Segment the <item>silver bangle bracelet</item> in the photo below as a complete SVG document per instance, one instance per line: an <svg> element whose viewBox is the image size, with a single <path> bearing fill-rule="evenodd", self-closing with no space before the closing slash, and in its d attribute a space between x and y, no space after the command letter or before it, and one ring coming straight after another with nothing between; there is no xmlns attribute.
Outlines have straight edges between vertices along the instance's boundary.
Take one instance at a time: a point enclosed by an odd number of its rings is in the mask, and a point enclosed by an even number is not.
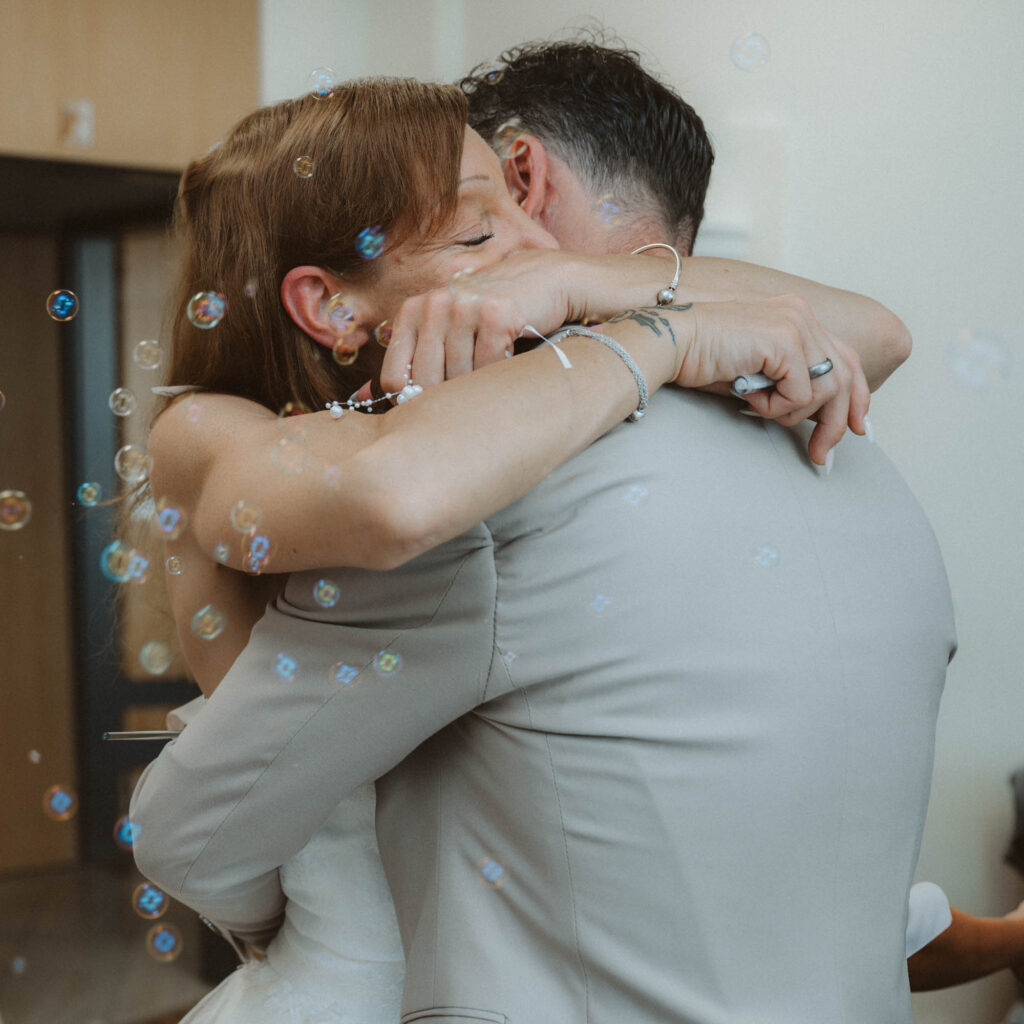
<svg viewBox="0 0 1024 1024"><path fill-rule="evenodd" d="M667 243L651 243L634 250L629 255L639 254L654 248L663 248L669 250L675 257L675 271L670 285L658 292L656 299L658 306L666 306L672 304L675 298L675 290L678 286L681 270L681 255L675 247Z"/></svg>
<svg viewBox="0 0 1024 1024"><path fill-rule="evenodd" d="M649 395L645 378L636 363L627 351L613 338L592 331L580 325L570 325L554 333L548 340L548 344L553 344L570 336L583 336L597 341L609 348L620 358L633 375L639 394L639 402L637 407L626 419L630 422L637 422L645 416Z"/></svg>

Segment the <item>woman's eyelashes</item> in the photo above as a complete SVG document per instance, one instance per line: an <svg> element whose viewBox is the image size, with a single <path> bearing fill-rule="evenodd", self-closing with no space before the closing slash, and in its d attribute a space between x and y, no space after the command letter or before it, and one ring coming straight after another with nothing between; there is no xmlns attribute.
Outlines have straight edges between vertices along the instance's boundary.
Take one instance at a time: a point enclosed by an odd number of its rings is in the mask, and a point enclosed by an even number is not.
<svg viewBox="0 0 1024 1024"><path fill-rule="evenodd" d="M469 239L460 241L458 244L465 246L478 246L495 237L493 233L486 233Z"/></svg>

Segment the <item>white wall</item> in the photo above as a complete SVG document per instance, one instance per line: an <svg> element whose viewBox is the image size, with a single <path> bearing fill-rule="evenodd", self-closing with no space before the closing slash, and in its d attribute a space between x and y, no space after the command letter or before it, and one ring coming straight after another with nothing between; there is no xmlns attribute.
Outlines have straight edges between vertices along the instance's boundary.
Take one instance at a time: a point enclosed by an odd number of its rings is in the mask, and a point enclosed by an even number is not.
<svg viewBox="0 0 1024 1024"><path fill-rule="evenodd" d="M302 91L309 69L327 62L346 74L395 73L448 78L526 38L546 37L592 14L642 50L704 116L720 153L708 206L709 225L746 229L750 258L875 296L905 318L915 338L914 358L876 398L872 415L879 439L905 474L931 518L945 554L957 608L960 650L951 669L940 722L933 798L918 873L941 883L960 907L981 914L999 914L1024 897L1024 883L1000 861L1012 824L1008 775L1024 762L1024 622L1024 548L1018 532L1024 501L1024 440L1012 388L1020 379L1024 333L1024 290L1017 244L1024 235L1024 138L1018 107L1024 91L1020 41L1024 36L1024 7L1019 0L738 0L620 0L582 5L561 0L386 2L263 0L264 97L270 99ZM914 999L918 1024L986 1024L997 1021L1011 997L1008 977ZM728 55L734 38L758 31L771 43L771 63L757 72L738 71ZM992 352L1006 363L988 376L979 369ZM982 383L976 389L962 380L963 358Z"/></svg>

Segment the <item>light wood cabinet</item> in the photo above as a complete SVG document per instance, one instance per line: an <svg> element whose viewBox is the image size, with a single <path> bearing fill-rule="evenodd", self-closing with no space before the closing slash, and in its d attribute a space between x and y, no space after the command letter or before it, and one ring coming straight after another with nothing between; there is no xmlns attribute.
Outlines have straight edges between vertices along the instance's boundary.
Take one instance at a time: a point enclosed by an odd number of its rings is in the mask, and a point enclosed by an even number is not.
<svg viewBox="0 0 1024 1024"><path fill-rule="evenodd" d="M7 0L0 7L0 154L157 169L177 170L215 143L228 127L257 105L259 82L259 0L220 0L215 4L192 0Z"/></svg>

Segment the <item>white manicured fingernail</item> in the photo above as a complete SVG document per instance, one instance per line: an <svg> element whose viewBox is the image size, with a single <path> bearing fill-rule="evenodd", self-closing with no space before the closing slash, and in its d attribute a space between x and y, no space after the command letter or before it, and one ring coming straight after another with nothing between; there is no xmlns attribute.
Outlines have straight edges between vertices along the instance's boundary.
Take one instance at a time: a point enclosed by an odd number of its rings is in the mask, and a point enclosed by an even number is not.
<svg viewBox="0 0 1024 1024"><path fill-rule="evenodd" d="M823 466L813 462L816 473L820 476L828 476L831 472L834 461L834 450L829 449Z"/></svg>
<svg viewBox="0 0 1024 1024"><path fill-rule="evenodd" d="M875 436L872 423L869 417L864 416L865 435L869 443L875 443Z"/></svg>

